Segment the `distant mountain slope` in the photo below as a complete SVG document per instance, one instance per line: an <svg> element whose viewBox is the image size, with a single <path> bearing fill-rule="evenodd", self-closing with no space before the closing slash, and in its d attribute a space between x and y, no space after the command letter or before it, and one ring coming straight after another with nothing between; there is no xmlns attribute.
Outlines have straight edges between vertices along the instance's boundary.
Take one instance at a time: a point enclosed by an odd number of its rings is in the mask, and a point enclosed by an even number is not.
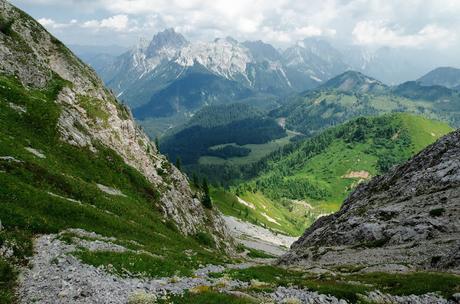
<svg viewBox="0 0 460 304"><path fill-rule="evenodd" d="M456 106L460 100L459 95L456 91L443 86L437 85L426 86L417 81L410 81L399 85L393 88L392 92L397 95L414 100L426 100L436 102L437 100L440 104L447 104L449 103ZM437 106L442 107L442 105Z"/></svg>
<svg viewBox="0 0 460 304"><path fill-rule="evenodd" d="M373 93L378 94L386 92L388 90L388 86L377 80L367 76L359 72L353 71L347 71L325 82L325 83L318 87L318 90L335 90L340 92L355 93Z"/></svg>
<svg viewBox="0 0 460 304"><path fill-rule="evenodd" d="M259 167L260 172L252 181L238 185L235 191L241 195L245 193L257 193L265 198L294 211L293 218L302 218L306 227L310 224L321 214L327 214L338 210L342 201L358 183L390 169L393 165L401 163L440 137L452 130L447 124L408 114L394 114L378 117L360 118L326 130L313 138L286 146L280 152L272 154ZM298 214L299 204L303 205L302 212ZM250 202L251 198L245 197Z"/></svg>
<svg viewBox="0 0 460 304"><path fill-rule="evenodd" d="M168 155L170 159L174 160L179 156L185 164L192 164L197 162L200 156L207 155L217 155L218 152L223 157L230 157L248 153L245 149L237 146L218 149L210 149L211 147L225 144L234 143L238 145L243 145L251 143L256 144L264 143L274 139L286 136L285 130L277 124L275 120L266 117L250 106L243 104L232 104L228 105L218 105L205 107L192 117L189 122L173 131L161 141L161 150Z"/></svg>
<svg viewBox="0 0 460 304"><path fill-rule="evenodd" d="M439 119L447 122L454 126L460 126L460 94L456 91L438 86L424 87L415 82L408 82L396 87L388 87L373 79L358 72L348 71L330 80L316 90L290 97L285 104L271 113L272 117L286 119L286 128L308 134L313 134L324 128L338 124L359 116L374 115L393 112L406 112L423 115L430 118Z"/></svg>
<svg viewBox="0 0 460 304"><path fill-rule="evenodd" d="M386 174L361 185L347 198L338 212L318 220L313 226L306 230L303 236L292 245L290 252L281 258L280 263L294 265L338 267L348 265L359 265L363 267L369 267L374 271L418 269L445 270L460 273L460 224L458 220L460 212L460 130L446 136L427 148L404 164L391 170Z"/></svg>
<svg viewBox="0 0 460 304"><path fill-rule="evenodd" d="M137 119L142 120L147 118L164 117L172 116L178 114L193 113L206 105L215 104L215 105L229 103L235 100L240 100L254 96L255 93L251 90L234 81L205 72L191 71L186 73L182 77L168 86L154 94L152 96L149 102L133 110L133 114Z"/></svg>
<svg viewBox="0 0 460 304"><path fill-rule="evenodd" d="M435 85L442 86L449 88L454 88L460 86L460 69L451 67L440 67L433 70L416 80L423 85L427 86L431 86Z"/></svg>
<svg viewBox="0 0 460 304"><path fill-rule="evenodd" d="M286 49L283 53L283 63L286 67L289 73L291 81L296 87L298 91L302 91L316 87L319 84L347 70L351 67L344 62L343 56L339 51L324 40L312 38L302 40L295 45Z"/></svg>

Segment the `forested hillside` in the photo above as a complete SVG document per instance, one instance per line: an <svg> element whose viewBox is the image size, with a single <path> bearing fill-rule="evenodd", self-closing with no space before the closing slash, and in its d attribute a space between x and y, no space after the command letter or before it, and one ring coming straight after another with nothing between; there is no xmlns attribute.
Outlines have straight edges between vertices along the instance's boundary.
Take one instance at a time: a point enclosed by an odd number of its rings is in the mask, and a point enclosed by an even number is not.
<svg viewBox="0 0 460 304"><path fill-rule="evenodd" d="M165 153L173 161L180 158L185 165L197 163L198 159L204 155L209 155L218 156L224 158L247 155L249 149L238 146L249 144L262 144L272 140L286 136L286 132L274 119L266 117L254 108L244 104L232 104L228 105L209 106L204 108L200 111L186 124L175 131L170 135L165 137L160 143L161 151ZM218 145L226 144L235 142L235 146L218 147Z"/></svg>
<svg viewBox="0 0 460 304"><path fill-rule="evenodd" d="M360 116L377 115L396 112L404 112L422 115L428 118L446 121L453 126L460 126L460 94L456 91L442 86L423 86L416 82L407 82L393 88L388 87L373 79L356 72L347 72L329 81L317 90L310 91L286 99L285 105L271 112L270 117L286 119L286 128L309 135L314 134L325 128L339 124Z"/></svg>
<svg viewBox="0 0 460 304"><path fill-rule="evenodd" d="M310 225L318 215L337 211L343 200L358 183L365 181L372 177L387 171L393 166L401 163L443 135L452 130L447 124L407 114L394 114L377 117L359 118L342 125L331 128L307 140L289 145L248 169L247 173L258 174L250 182L244 182L233 188L233 192L243 197L249 202L253 199L259 200L263 198L277 206L281 206L292 212L292 218L303 218L304 226Z"/></svg>

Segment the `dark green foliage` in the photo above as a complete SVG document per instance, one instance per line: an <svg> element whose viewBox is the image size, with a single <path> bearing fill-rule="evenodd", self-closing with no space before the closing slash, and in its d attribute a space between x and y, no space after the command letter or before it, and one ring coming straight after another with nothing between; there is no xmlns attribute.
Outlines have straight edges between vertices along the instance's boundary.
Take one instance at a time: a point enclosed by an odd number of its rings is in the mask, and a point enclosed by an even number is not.
<svg viewBox="0 0 460 304"><path fill-rule="evenodd" d="M178 157L176 157L176 160L175 165L178 170L179 170L183 169L181 167L181 159L178 155Z"/></svg>
<svg viewBox="0 0 460 304"><path fill-rule="evenodd" d="M173 134L164 138L161 145L163 152L173 159L180 155L184 165L195 164L202 155L213 155L218 152L209 150L209 148L218 145L233 143L238 145L253 144L261 144L286 136L286 132L277 124L275 120L266 117L254 109L244 104L232 104L228 105L214 106L205 107L200 111L184 126L175 131ZM242 155L249 151L236 148L226 148L220 152L225 155L237 152Z"/></svg>
<svg viewBox="0 0 460 304"><path fill-rule="evenodd" d="M286 128L301 132L307 135L315 134L328 127L337 125L360 116L380 115L387 113L406 112L421 115L426 117L439 119L448 122L453 126L460 127L460 94L455 90L440 86L423 86L417 82L407 82L393 88L379 85L369 90L365 83L366 90L357 90L353 87L348 90L341 90L342 79L338 83L330 82L329 86L290 97L284 105L270 113L270 117L286 117Z"/></svg>
<svg viewBox="0 0 460 304"><path fill-rule="evenodd" d="M155 137L155 145L158 151L160 151L160 147L158 137Z"/></svg>
<svg viewBox="0 0 460 304"><path fill-rule="evenodd" d="M192 174L192 183L194 187L199 188L200 186L198 177L196 173L194 171Z"/></svg>
<svg viewBox="0 0 460 304"><path fill-rule="evenodd" d="M208 183L206 178L204 178L202 184L203 197L202 198L202 204L203 204L205 208L212 209L212 201L210 196Z"/></svg>
<svg viewBox="0 0 460 304"><path fill-rule="evenodd" d="M378 159L377 164L379 170L382 174L388 172L392 167L401 163L405 159L401 159L394 155L383 155Z"/></svg>
<svg viewBox="0 0 460 304"><path fill-rule="evenodd" d="M2 258L0 256L0 303L8 304L11 303L15 303L15 296L13 291L15 279L17 274L12 265Z"/></svg>
<svg viewBox="0 0 460 304"><path fill-rule="evenodd" d="M422 99L432 101L454 98L459 95L455 91L450 89L443 86L436 85L430 86L426 86L422 85L418 82L414 81L408 81L396 87L393 92L401 96L412 99Z"/></svg>
<svg viewBox="0 0 460 304"><path fill-rule="evenodd" d="M292 175L310 159L322 153L332 145L338 142L342 142L352 146L364 143L370 147L367 153L377 156L380 172L384 172L392 165L400 163L409 157L408 151L411 143L410 138L405 131L401 128L400 121L393 116L383 116L372 118L359 118L337 127L331 128L312 138L299 142L293 143L270 155L259 162L249 167L248 173L260 175L251 185L271 198L279 200L280 198L301 199L309 198L317 200L325 200L333 195L318 181L303 175L297 177ZM401 130L397 139L391 139L398 130ZM241 190L248 190L247 186L240 186Z"/></svg>
<svg viewBox="0 0 460 304"><path fill-rule="evenodd" d="M0 17L0 32L6 35L10 36L12 33L12 26L14 22L14 20L5 20Z"/></svg>
<svg viewBox="0 0 460 304"><path fill-rule="evenodd" d="M208 247L214 248L215 246L215 242L211 235L207 233L203 232L198 232L195 236L196 240L200 243Z"/></svg>
<svg viewBox="0 0 460 304"><path fill-rule="evenodd" d="M275 256L268 254L263 251L250 248L247 248L248 251L247 256L253 258L276 258Z"/></svg>
<svg viewBox="0 0 460 304"><path fill-rule="evenodd" d="M445 208L436 208L429 211L430 216L435 217L441 216L445 211Z"/></svg>
<svg viewBox="0 0 460 304"><path fill-rule="evenodd" d="M231 158L234 157L243 157L248 155L251 151L251 149L243 147L236 146L230 145L225 145L227 146L217 148L215 149L208 149L207 155L212 156L219 157L225 159Z"/></svg>

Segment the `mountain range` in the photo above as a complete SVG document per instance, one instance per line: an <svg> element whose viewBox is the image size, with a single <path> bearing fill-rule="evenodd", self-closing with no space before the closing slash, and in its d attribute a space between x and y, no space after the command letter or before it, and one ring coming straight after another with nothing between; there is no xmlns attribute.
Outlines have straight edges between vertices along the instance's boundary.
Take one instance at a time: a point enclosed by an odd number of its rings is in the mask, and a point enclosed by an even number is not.
<svg viewBox="0 0 460 304"><path fill-rule="evenodd" d="M90 62L114 93L133 109L134 115L148 131L151 135L158 136L163 134L167 129L178 125L178 121L187 119L204 106L214 104L226 104L234 102L243 102L264 110L271 110L281 105L284 96L310 90L325 84L330 79L348 70L356 70L393 84L405 80L414 79L429 68L423 70L421 62L411 64L411 58L404 54L390 49L381 49L372 52L355 46L343 47L335 47L325 40L314 38L308 38L282 51L262 41L251 41L239 42L230 37L216 39L209 42L190 42L181 34L172 29L167 29L156 34L150 42L142 38L135 47L121 55L109 59L106 55L101 55L100 62L94 56ZM402 75L400 70L412 71L411 75L389 80L388 75ZM426 84L435 84L428 81L429 75L424 78ZM450 88L458 86L454 79ZM445 77L454 77L452 73Z"/></svg>

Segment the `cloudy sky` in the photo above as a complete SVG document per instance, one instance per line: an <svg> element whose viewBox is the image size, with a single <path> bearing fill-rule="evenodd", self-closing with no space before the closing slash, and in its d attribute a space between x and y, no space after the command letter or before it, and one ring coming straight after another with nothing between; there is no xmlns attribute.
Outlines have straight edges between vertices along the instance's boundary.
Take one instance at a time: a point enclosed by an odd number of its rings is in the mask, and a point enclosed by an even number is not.
<svg viewBox="0 0 460 304"><path fill-rule="evenodd" d="M94 45L105 45L114 44L126 46L134 44L141 36L148 37L165 28L172 27L183 34L190 40L210 40L216 37L231 36L239 40L251 40L260 39L280 47L284 47L306 37L321 37L343 43L361 45L373 48L384 46L415 49L434 48L457 54L460 50L459 34L460 24L460 0L278 0L139 0L9 0L14 4L29 13L60 39L69 44Z"/></svg>

